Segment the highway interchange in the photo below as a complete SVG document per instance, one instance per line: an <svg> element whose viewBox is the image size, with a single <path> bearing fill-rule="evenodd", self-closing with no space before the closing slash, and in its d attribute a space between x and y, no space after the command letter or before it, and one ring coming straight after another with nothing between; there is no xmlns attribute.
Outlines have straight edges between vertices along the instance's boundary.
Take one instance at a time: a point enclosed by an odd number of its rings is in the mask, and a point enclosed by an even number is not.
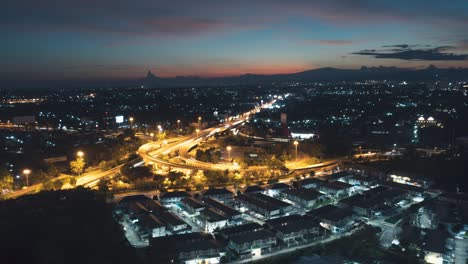
<svg viewBox="0 0 468 264"><path fill-rule="evenodd" d="M160 167L172 169L193 170L219 170L223 171L227 170L246 171L259 171L269 169L265 166L250 167L243 169L238 164L232 163L210 163L197 160L188 154L189 152L202 142L217 134L221 133L240 125L248 120L251 115L256 113L263 109L267 108L274 104L276 100L273 101L251 110L240 115L236 118L232 117L230 121L221 124L217 126L201 130L191 135L181 137L169 140L165 140L153 141L143 145L139 148L138 153L146 164L154 164ZM308 165L300 167L294 165L300 162L293 161L287 164L289 167L293 167L295 171L301 171L312 170L337 164L339 161L334 161ZM172 153L178 153L178 157L181 162L170 161L162 157Z"/></svg>

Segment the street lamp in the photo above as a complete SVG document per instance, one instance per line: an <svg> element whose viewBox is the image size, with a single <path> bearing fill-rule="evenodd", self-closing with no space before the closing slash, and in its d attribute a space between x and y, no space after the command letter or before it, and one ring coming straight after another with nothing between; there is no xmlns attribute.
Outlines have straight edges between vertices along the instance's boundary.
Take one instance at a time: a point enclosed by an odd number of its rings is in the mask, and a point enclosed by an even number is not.
<svg viewBox="0 0 468 264"><path fill-rule="evenodd" d="M83 156L84 158L84 152L80 150L79 151L78 150L76 154L77 156L77 161L80 160L83 162L84 162ZM82 172L82 171L78 173L80 177ZM84 167L83 168L84 170Z"/></svg>
<svg viewBox="0 0 468 264"><path fill-rule="evenodd" d="M199 136L200 129L196 129L196 131L195 129L197 137Z"/></svg>
<svg viewBox="0 0 468 264"><path fill-rule="evenodd" d="M297 161L298 153L298 146L299 142L297 140L292 143L295 145L295 157Z"/></svg>
<svg viewBox="0 0 468 264"><path fill-rule="evenodd" d="M181 120L177 120L177 130L180 131L180 124Z"/></svg>
<svg viewBox="0 0 468 264"><path fill-rule="evenodd" d="M134 118L132 117L129 118L130 124L131 125L130 128L133 128L133 124Z"/></svg>
<svg viewBox="0 0 468 264"><path fill-rule="evenodd" d="M162 126L160 125L157 126L159 133L162 132Z"/></svg>
<svg viewBox="0 0 468 264"><path fill-rule="evenodd" d="M231 146L227 146L226 148L228 152L228 158L231 159L231 151L232 147Z"/></svg>
<svg viewBox="0 0 468 264"><path fill-rule="evenodd" d="M198 128L201 128L201 122L202 118L200 115L198 118Z"/></svg>
<svg viewBox="0 0 468 264"><path fill-rule="evenodd" d="M150 133L150 136L153 141L154 141L154 133Z"/></svg>
<svg viewBox="0 0 468 264"><path fill-rule="evenodd" d="M25 169L24 168L23 173L26 177L26 184L28 188L29 185L29 175L31 172L32 171L28 169Z"/></svg>

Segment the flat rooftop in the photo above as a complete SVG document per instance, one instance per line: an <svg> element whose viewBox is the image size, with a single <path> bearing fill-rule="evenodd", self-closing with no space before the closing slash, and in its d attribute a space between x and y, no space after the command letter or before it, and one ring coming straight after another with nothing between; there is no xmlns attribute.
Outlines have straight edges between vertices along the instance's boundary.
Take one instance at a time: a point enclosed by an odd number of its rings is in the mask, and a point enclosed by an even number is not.
<svg viewBox="0 0 468 264"><path fill-rule="evenodd" d="M283 193L290 196L294 196L306 201L312 201L324 195L320 192L313 189L301 188L297 189L289 189L284 191Z"/></svg>
<svg viewBox="0 0 468 264"><path fill-rule="evenodd" d="M203 200L205 204L216 209L217 210L221 211L222 213L228 217L233 217L241 214L240 212L227 205L224 204L214 199L209 197L205 197Z"/></svg>

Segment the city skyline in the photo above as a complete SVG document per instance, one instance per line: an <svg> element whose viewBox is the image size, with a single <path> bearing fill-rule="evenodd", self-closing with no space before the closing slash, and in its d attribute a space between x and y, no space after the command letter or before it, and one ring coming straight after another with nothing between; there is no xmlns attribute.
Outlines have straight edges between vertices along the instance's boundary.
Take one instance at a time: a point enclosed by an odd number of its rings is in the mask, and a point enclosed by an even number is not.
<svg viewBox="0 0 468 264"><path fill-rule="evenodd" d="M120 80L140 78L149 70L160 77L189 76L213 77L242 75L247 73L262 74L290 73L325 67L355 69L364 66L393 66L407 68L422 68L432 65L439 67L468 67L468 39L463 31L468 22L468 5L463 1L452 1L448 4L441 1L414 1L407 3L400 1L385 1L378 3L363 1L351 3L344 1L291 1L285 2L269 0L251 2L239 1L224 3L209 1L200 1L195 5L182 1L167 3L163 1L140 1L129 3L122 1L77 2L71 1L43 1L39 4L33 1L24 0L8 3L2 10L0 32L8 37L0 46L2 79L8 84L39 80Z"/></svg>
<svg viewBox="0 0 468 264"><path fill-rule="evenodd" d="M0 149L0 259L29 264L178 263L182 264L259 263L393 263L468 264L468 33L468 0L412 0L259 0L249 1L197 0L16 0L4 2L0 11Z"/></svg>

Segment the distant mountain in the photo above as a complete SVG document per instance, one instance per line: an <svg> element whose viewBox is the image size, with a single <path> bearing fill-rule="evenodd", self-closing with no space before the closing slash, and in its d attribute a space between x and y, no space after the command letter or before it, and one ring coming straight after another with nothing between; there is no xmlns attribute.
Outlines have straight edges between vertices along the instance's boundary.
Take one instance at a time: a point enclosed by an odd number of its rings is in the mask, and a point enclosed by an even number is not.
<svg viewBox="0 0 468 264"><path fill-rule="evenodd" d="M140 82L147 87L163 87L186 86L219 85L235 85L270 84L276 82L306 82L329 81L348 81L371 80L415 81L436 80L468 80L468 68L438 68L432 65L423 69L409 69L393 67L366 67L364 66L359 69L351 69L323 68L288 74L276 74L270 75L248 74L229 77L207 78L189 76L185 77L163 78L156 76L149 71L146 77Z"/></svg>

